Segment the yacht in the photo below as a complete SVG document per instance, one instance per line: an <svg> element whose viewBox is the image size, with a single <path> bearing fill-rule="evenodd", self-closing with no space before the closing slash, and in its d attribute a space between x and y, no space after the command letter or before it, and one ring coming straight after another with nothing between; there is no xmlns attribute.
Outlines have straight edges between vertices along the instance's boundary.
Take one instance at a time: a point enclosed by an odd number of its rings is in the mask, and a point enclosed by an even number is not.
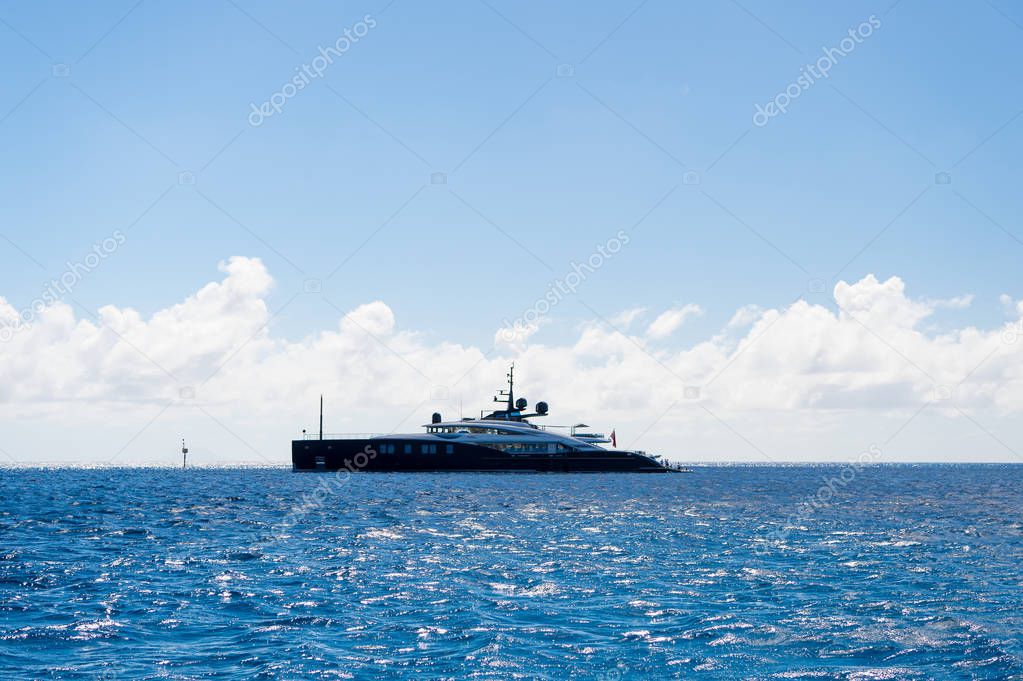
<svg viewBox="0 0 1023 681"><path fill-rule="evenodd" d="M540 400L529 413L527 399L514 397L514 364L507 374L508 386L493 399L504 407L473 418L445 421L440 413L434 413L424 432L415 434L369 434L323 435L323 401L321 396L319 434L303 433L303 437L292 442L293 469L297 471L412 472L629 472L655 473L676 472L681 469L643 451L618 449L614 431L609 438L600 433L583 432L589 425L545 426L532 424L529 420L548 416L549 404Z"/></svg>

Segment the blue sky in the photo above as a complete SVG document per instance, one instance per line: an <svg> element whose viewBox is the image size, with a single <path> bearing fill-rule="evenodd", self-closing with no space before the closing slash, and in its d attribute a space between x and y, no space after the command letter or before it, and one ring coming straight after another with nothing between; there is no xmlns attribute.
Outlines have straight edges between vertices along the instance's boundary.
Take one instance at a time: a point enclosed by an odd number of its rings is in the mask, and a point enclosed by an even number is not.
<svg viewBox="0 0 1023 681"><path fill-rule="evenodd" d="M618 229L630 230L630 244L552 313L537 339L567 343L583 321L639 305L656 311L695 302L705 312L680 329L679 344L708 337L743 306L780 307L801 296L829 307L835 281L900 276L912 297L938 299L974 293L973 306L935 312L934 328L999 325L1005 318L998 296L1023 297L1016 264L1023 253L1019 161L1023 145L1023 92L1017 87L1023 54L1023 10L1008 2L848 2L839 7L811 2L630 3L452 2L131 2L81 3L0 2L0 57L5 65L0 100L0 144L4 161L1 295L19 308L38 296L45 283L117 229L127 242L76 287L74 298L92 311L107 303L152 315L218 277L217 263L235 255L261 258L277 283L268 298L275 333L296 339L336 325L338 312L378 299L388 303L400 328L415 329L430 339L487 347L504 319L511 319ZM767 126L754 126L752 114L798 78L801 68L873 15L879 27ZM261 126L249 125L250 105L264 102L318 53L369 14L377 25ZM322 280L323 296L299 295L308 280ZM816 278L827 282L824 294L810 289ZM951 184L935 184L938 172L949 172Z"/></svg>
<svg viewBox="0 0 1023 681"><path fill-rule="evenodd" d="M507 313L496 304L471 315L445 301L490 298L522 306L605 235L633 224L681 179L685 165L702 176L699 186L682 186L643 223L631 251L586 285L580 296L607 314L622 307L696 301L709 311L702 323L711 328L742 304L774 305L806 291L807 278L830 278L926 188L928 192L844 271L843 277L898 274L920 295L977 294L977 314L990 314L1000 293L1021 294L1013 265L1022 248L951 190L958 191L1011 232L1020 209L1018 162L1023 126L1014 121L983 144L1023 108L1023 94L1012 83L1023 51L1023 30L987 4L927 3L850 3L839 9L807 3L582 4L473 2L421 4L305 3L299 8L268 3L106 3L101 10L67 4L3 3L2 53L7 75L0 110L14 109L0 126L6 166L4 234L56 274L114 229L125 229L170 187L174 188L132 228L128 246L79 289L83 303L116 303L154 311L210 277L217 260L236 254L263 257L279 281L277 301L333 270L425 183L425 189L325 285L340 306L383 297L409 325L482 343ZM818 84L762 129L750 124L755 104L766 102L793 80L810 58L837 41L872 14L883 25ZM259 129L246 124L250 104L262 102L313 56L369 13L379 25ZM41 270L5 244L4 296L26 302L39 292ZM292 308L281 323L298 332L312 330L325 310L312 301ZM548 270L464 204L451 191L551 264ZM811 273L809 277L707 197L711 196ZM972 151L947 186L934 186L933 177ZM181 170L199 173L196 187L232 217L177 180ZM447 186L428 185L434 170L451 173ZM52 78L52 63L69 63L69 77ZM556 78L557 64L573 64L574 78ZM566 306L562 316L585 316L585 310ZM350 99L364 117L325 86Z"/></svg>

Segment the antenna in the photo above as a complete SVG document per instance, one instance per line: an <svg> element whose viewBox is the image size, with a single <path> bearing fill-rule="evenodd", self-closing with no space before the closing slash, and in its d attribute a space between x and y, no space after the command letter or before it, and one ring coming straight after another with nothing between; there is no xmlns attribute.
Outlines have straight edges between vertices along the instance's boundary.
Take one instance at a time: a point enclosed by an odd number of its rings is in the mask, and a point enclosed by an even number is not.
<svg viewBox="0 0 1023 681"><path fill-rule="evenodd" d="M514 364L513 362L507 375L509 388L505 390L501 388L493 399L494 403L501 403L506 402L506 409L504 413L508 416L514 409L514 392L513 388L514 382Z"/></svg>
<svg viewBox="0 0 1023 681"><path fill-rule="evenodd" d="M513 411L514 407L514 394L513 390L514 378L514 361L510 367L508 375L509 384L508 395L508 412Z"/></svg>
<svg viewBox="0 0 1023 681"><path fill-rule="evenodd" d="M323 439L323 396L321 393L320 404L319 432L319 440L322 441Z"/></svg>
<svg viewBox="0 0 1023 681"><path fill-rule="evenodd" d="M184 439L182 439L182 449L181 449L183 457L183 464L182 468L185 469L187 465L187 455L189 451L187 447Z"/></svg>

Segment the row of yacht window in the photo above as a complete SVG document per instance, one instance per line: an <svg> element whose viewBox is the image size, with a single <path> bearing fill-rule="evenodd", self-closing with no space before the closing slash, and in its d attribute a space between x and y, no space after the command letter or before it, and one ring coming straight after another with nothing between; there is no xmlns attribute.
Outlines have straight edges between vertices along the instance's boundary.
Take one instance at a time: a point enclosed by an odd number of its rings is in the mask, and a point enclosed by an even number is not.
<svg viewBox="0 0 1023 681"><path fill-rule="evenodd" d="M482 445L501 451L517 453L554 453L568 449L564 445L557 443L536 442L538 443L489 443ZM450 444L441 445L424 443L417 446L408 443L400 446L401 453L411 455L417 450L421 454L436 454L441 451L446 454L454 454L454 445ZM395 454L399 452L399 445L391 443L384 443L377 446L380 454ZM439 445L444 450L438 450Z"/></svg>
<svg viewBox="0 0 1023 681"><path fill-rule="evenodd" d="M434 444L421 444L418 451L423 454L434 454L438 453L438 445ZM397 453L396 444L381 444L378 447L380 454L393 454ZM405 454L413 454L414 448L413 444L404 444L401 451ZM444 453L448 454L452 454L454 450L453 445L449 444L444 445Z"/></svg>
<svg viewBox="0 0 1023 681"><path fill-rule="evenodd" d="M453 434L457 433L464 434L477 434L500 435L504 436L511 435L521 436L523 434L499 428L472 426L457 425L455 426L427 426L426 433L435 434L441 433L446 434Z"/></svg>

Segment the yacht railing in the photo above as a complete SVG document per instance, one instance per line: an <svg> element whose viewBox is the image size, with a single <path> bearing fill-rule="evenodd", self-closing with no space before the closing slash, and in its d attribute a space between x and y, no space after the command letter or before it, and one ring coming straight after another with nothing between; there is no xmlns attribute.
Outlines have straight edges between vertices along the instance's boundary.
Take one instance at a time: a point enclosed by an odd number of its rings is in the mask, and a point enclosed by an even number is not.
<svg viewBox="0 0 1023 681"><path fill-rule="evenodd" d="M322 439L327 440L339 440L366 439L388 435L385 433L323 433ZM321 436L317 433L304 433L302 439L305 440L319 440Z"/></svg>

